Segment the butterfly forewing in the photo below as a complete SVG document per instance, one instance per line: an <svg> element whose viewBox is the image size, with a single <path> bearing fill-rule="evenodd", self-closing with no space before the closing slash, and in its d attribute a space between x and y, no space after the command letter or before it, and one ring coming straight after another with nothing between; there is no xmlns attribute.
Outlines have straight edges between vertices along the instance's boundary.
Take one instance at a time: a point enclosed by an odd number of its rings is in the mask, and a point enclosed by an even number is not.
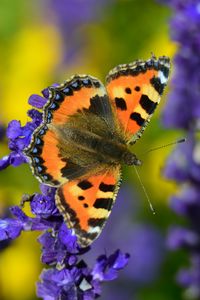
<svg viewBox="0 0 200 300"><path fill-rule="evenodd" d="M169 59L164 56L157 59L153 57L146 61L137 61L131 64L124 65L120 65L108 73L107 80L107 91L111 102L115 109L116 114L126 137L127 142L129 143L138 138L143 130L146 126L156 107L160 100L160 97L167 83L169 72Z"/></svg>
<svg viewBox="0 0 200 300"><path fill-rule="evenodd" d="M80 162L85 153L80 152L77 147L73 147L69 140L60 138L58 128L66 127L65 131L70 130L67 127L71 121L71 127L77 126L81 129L85 128L89 132L93 126L98 133L98 130L106 132L108 127L113 130L114 124L111 106L105 89L101 82L94 77L83 75L76 75L62 85L55 87L50 87L50 98L44 108L43 119L42 125L36 129L33 135L31 144L25 151L26 155L29 156L31 165L35 176L42 182L51 185L59 186L70 179L85 175L92 167L92 157L86 167L78 163L71 160L71 155L80 157ZM106 127L101 130L99 122L96 126L92 123L100 119L104 119L103 123ZM62 148L66 149L63 154Z"/></svg>

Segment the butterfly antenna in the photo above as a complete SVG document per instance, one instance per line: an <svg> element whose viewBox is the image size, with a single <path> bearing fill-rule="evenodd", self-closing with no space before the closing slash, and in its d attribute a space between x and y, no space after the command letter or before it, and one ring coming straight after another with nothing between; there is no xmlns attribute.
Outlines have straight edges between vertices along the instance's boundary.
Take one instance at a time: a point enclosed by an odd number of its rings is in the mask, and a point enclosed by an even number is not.
<svg viewBox="0 0 200 300"><path fill-rule="evenodd" d="M183 138L178 140L164 145L150 149L144 153L143 154L143 155L148 153L151 152L164 148L170 146L186 142L186 138Z"/></svg>
<svg viewBox="0 0 200 300"><path fill-rule="evenodd" d="M156 214L154 213L156 213L154 208L151 202L147 192L139 174L137 167L134 165L133 165L137 176L139 180L141 186L143 190L149 204L151 210L154 215ZM184 138L177 140L177 141L166 144L155 148L153 148L149 150L144 153L143 154L143 155L148 153L154 151L170 146L182 143L186 141L186 138Z"/></svg>
<svg viewBox="0 0 200 300"><path fill-rule="evenodd" d="M154 215L156 214L155 210L151 202L146 190L144 185L142 181L141 182L141 178L138 171L137 167L134 165L133 165L137 176L139 180L141 186L143 190L149 204L151 210Z"/></svg>

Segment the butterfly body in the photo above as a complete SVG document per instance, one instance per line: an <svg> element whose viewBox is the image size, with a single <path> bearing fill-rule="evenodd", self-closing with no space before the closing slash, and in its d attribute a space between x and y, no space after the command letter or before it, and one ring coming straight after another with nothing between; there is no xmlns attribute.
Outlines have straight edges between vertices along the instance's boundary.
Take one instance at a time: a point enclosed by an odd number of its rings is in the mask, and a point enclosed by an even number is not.
<svg viewBox="0 0 200 300"><path fill-rule="evenodd" d="M85 122L85 115L76 118L74 125L69 121L66 125L58 126L53 129L57 136L58 141L58 147L60 150L61 155L63 159L70 157L71 162L75 164L79 164L80 167L87 167L92 169L96 166L100 166L105 168L119 164L125 163L129 165L134 164L135 159L135 155L129 151L125 140L119 132L113 132L107 124L103 124L104 120L99 118L96 122L92 122L89 124L88 128L84 128ZM94 121L95 115L91 115L91 119Z"/></svg>
<svg viewBox="0 0 200 300"><path fill-rule="evenodd" d="M141 136L151 117L159 101L168 78L169 68L169 59L164 56L157 59L153 57L146 61L139 61L126 65L120 65L108 73L106 87L96 78L85 75L76 75L58 87L49 87L50 97L44 108L43 121L33 134L32 141L25 153L29 158L34 175L43 183L57 187L56 198L56 203L68 226L73 229L78 238L79 244L84 247L89 245L100 233L112 209L119 186L121 175L121 165L141 165L140 160L130 151L129 146L134 143Z"/></svg>

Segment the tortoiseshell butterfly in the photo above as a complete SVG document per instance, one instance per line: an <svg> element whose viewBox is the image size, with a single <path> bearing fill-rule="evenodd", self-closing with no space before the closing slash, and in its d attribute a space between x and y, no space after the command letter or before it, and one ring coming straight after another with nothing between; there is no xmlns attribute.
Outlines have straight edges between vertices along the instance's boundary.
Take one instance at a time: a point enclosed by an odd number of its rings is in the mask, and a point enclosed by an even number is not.
<svg viewBox="0 0 200 300"><path fill-rule="evenodd" d="M100 233L110 213L118 191L120 182L121 165L141 165L140 160L129 150L128 146L135 143L142 134L159 102L168 78L170 65L169 58L165 56L157 58L153 56L147 61L139 60L129 64L119 65L109 72L105 86L96 78L86 75L76 75L57 87L49 87L49 99L43 110L43 123L34 131L31 143L25 152L30 159L30 163L34 174L40 182L57 188L56 195L56 203L58 208L69 228L73 229L78 239L80 246L85 247L92 243Z"/></svg>

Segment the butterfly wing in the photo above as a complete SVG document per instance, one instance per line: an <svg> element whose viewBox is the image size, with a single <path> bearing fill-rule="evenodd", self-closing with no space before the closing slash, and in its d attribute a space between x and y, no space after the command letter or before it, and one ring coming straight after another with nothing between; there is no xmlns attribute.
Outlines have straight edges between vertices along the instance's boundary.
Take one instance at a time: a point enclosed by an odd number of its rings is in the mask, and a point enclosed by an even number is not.
<svg viewBox="0 0 200 300"><path fill-rule="evenodd" d="M61 149L62 142L60 140L57 130L54 130L59 126L63 126L69 122L69 119L81 113L82 123L80 127L86 127L87 130L90 125L87 117L88 113L95 119L95 115L102 119L107 127L114 130L114 124L111 106L105 89L102 83L93 77L84 75L76 75L58 87L49 87L50 96L48 101L44 108L43 118L43 122L41 126L34 131L32 141L29 147L25 150L25 154L29 157L33 172L40 182L51 185L58 186L71 179L80 177L88 172L90 168L90 166L85 167L71 161L70 158L63 157ZM68 144L67 148L72 154L76 150ZM82 152L77 154L81 159L86 154ZM90 156L91 167L95 164Z"/></svg>
<svg viewBox="0 0 200 300"><path fill-rule="evenodd" d="M30 164L32 171L35 176L40 182L54 186L60 185L61 183L66 181L62 174L62 169L66 166L66 162L61 159L60 157L58 145L59 143L58 138L55 132L49 128L47 124L44 123L34 131L31 143L28 148L23 152L29 157Z"/></svg>
<svg viewBox="0 0 200 300"><path fill-rule="evenodd" d="M149 121L159 101L167 82L168 78L170 65L168 57L162 56L157 59L154 57L146 61L139 60L130 64L120 65L110 71L106 79L107 85L106 85L109 98L115 109L117 117L120 123L127 140L127 143L133 143L139 138Z"/></svg>
<svg viewBox="0 0 200 300"><path fill-rule="evenodd" d="M68 227L73 229L78 239L80 246L85 247L92 243L100 233L106 221L109 216L119 188L120 180L120 167L117 167L111 171L106 171L101 174L93 176L83 180L74 180L67 183L58 188L56 195L56 203L59 210L67 224Z"/></svg>

